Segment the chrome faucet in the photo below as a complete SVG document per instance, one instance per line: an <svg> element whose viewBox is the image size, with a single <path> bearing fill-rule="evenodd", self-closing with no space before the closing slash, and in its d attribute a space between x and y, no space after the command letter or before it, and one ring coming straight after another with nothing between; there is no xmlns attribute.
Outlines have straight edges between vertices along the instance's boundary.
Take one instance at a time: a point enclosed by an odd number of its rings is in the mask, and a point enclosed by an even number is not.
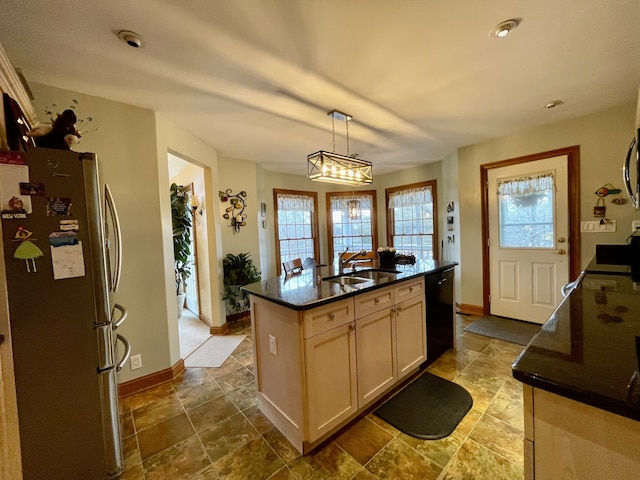
<svg viewBox="0 0 640 480"><path fill-rule="evenodd" d="M355 253L344 259L343 260L343 255L345 255L350 247L346 247L345 251L341 253L338 260L339 266L339 273L341 276L344 272L344 266L350 262L350 261L359 256L366 256L367 252L364 249L360 251Z"/></svg>

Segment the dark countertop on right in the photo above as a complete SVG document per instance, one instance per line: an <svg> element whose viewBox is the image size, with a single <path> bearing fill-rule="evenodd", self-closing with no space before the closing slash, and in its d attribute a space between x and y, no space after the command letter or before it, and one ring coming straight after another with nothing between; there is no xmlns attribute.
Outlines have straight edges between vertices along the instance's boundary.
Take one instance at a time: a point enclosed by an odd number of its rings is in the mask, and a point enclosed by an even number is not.
<svg viewBox="0 0 640 480"><path fill-rule="evenodd" d="M629 269L619 265L605 266L592 262L583 273L581 282L564 300L521 354L512 366L513 376L522 382L635 420L640 420L640 389L638 369L640 342L640 284L632 282Z"/></svg>

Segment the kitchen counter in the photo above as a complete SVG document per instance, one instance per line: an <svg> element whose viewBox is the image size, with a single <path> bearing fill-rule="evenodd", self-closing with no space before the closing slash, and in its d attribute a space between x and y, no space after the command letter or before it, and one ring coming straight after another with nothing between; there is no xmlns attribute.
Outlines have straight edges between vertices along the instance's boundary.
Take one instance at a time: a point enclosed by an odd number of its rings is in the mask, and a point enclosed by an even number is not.
<svg viewBox="0 0 640 480"><path fill-rule="evenodd" d="M321 279L338 275L337 267L328 266L305 270L298 274L271 278L242 287L242 289L253 295L279 304L294 310L305 310L327 304L343 298L351 297L363 292L391 285L411 278L440 272L455 266L456 262L429 260L418 260L414 265L396 265L394 271L398 272L395 277L373 280L353 285L344 285L325 281ZM358 271L365 271L370 268L365 267L357 269L353 275L357 276ZM352 269L345 269L345 274L352 274Z"/></svg>
<svg viewBox="0 0 640 480"><path fill-rule="evenodd" d="M581 282L555 311L513 365L513 376L524 383L634 420L640 420L640 386L638 382L638 351L640 339L640 286L632 282L627 268L619 265L607 266L592 262L583 274Z"/></svg>

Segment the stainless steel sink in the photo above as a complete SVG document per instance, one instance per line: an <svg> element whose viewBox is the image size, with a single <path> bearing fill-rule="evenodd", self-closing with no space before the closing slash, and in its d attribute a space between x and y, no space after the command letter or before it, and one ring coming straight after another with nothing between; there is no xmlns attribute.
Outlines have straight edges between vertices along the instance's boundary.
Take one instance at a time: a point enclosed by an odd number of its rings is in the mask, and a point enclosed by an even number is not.
<svg viewBox="0 0 640 480"><path fill-rule="evenodd" d="M335 277L324 278L323 280L327 282L336 283L342 285L349 285L349 286L363 283L372 281L368 278L361 278L353 276L337 276Z"/></svg>
<svg viewBox="0 0 640 480"><path fill-rule="evenodd" d="M401 272L397 271L394 271L375 269L371 269L367 270L363 270L345 274L354 278L364 278L377 281L386 281L395 279L397 274Z"/></svg>

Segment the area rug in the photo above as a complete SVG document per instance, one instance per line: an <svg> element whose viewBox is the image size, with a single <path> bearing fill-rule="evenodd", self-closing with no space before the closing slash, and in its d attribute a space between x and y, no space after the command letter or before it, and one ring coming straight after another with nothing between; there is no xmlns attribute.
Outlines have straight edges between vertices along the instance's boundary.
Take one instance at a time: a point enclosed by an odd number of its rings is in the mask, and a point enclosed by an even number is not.
<svg viewBox="0 0 640 480"><path fill-rule="evenodd" d="M411 383L377 409L374 414L383 420L404 433L413 437L422 439L433 440L445 437L451 434L473 405L472 397L463 387L425 371L419 378Z"/></svg>
<svg viewBox="0 0 640 480"><path fill-rule="evenodd" d="M246 335L214 335L205 342L186 358L184 362L186 367L220 367L246 337Z"/></svg>
<svg viewBox="0 0 640 480"><path fill-rule="evenodd" d="M464 329L465 331L514 343L522 345L527 345L531 340L540 330L541 325L533 323L501 317L490 315L480 318Z"/></svg>

